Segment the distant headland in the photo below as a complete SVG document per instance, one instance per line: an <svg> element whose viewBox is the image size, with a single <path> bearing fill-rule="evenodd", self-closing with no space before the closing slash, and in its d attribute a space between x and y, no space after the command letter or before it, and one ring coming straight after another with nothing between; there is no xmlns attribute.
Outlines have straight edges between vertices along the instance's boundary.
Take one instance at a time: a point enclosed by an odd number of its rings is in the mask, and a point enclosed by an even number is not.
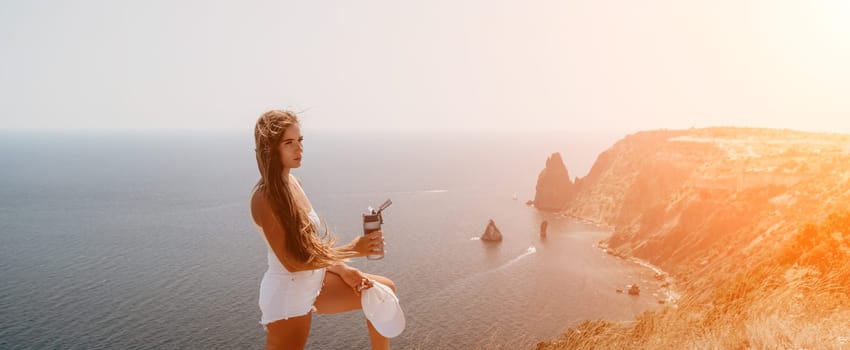
<svg viewBox="0 0 850 350"><path fill-rule="evenodd" d="M726 348L771 348L775 339L787 339L794 347L850 346L850 333L840 330L850 319L850 257L850 135L812 133L787 130L738 128L706 128L702 129L644 131L627 136L599 155L588 175L571 181L559 153L551 154L538 178L534 206L541 210L558 212L611 227L614 234L602 244L617 255L645 260L671 273L680 283L687 300L675 308L645 314L630 326L601 321L589 321L569 330L558 340L538 343L537 349L674 347L678 344ZM844 285L838 296L832 287ZM649 322L655 326L641 329Z"/></svg>

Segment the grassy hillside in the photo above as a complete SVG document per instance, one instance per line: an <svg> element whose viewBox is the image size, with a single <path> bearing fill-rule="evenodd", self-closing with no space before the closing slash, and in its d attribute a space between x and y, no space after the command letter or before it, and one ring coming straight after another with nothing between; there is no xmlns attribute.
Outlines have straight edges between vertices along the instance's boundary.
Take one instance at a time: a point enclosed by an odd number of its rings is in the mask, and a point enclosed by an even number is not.
<svg viewBox="0 0 850 350"><path fill-rule="evenodd" d="M823 349L850 349L850 286L848 261L850 224L850 136L763 129L713 128L672 131L649 131L627 136L600 155L589 175L577 181L575 198L563 211L571 215L611 226L615 233L602 244L617 256L635 256L670 271L685 299L661 311L643 314L631 323L617 324L604 321L588 321L569 330L560 339L538 344L538 349L624 348L773 349L798 348Z"/></svg>
<svg viewBox="0 0 850 350"><path fill-rule="evenodd" d="M704 295L694 294L676 305L657 312L645 312L632 323L615 323L599 320L585 322L565 332L559 339L537 344L536 350L570 349L850 349L850 212L831 215L824 223L807 225L779 249L762 257L751 267L732 276Z"/></svg>

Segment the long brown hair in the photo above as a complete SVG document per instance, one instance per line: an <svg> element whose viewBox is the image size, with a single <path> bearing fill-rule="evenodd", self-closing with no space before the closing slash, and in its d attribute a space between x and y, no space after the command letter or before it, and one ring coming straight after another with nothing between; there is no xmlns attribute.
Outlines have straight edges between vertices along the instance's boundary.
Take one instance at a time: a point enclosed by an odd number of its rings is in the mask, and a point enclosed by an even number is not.
<svg viewBox="0 0 850 350"><path fill-rule="evenodd" d="M304 263L312 263L319 266L327 266L354 256L355 253L342 252L332 247L336 240L326 228L324 234L320 237L318 233L318 229L308 218L304 210L297 205L290 189L290 178L282 176L283 165L278 147L282 140L284 133L290 126L299 124L299 120L292 112L281 110L273 110L263 114L258 120L255 127L256 158L260 174L260 178L254 189L266 197L271 206L276 217L284 231L286 245L285 250L298 261Z"/></svg>

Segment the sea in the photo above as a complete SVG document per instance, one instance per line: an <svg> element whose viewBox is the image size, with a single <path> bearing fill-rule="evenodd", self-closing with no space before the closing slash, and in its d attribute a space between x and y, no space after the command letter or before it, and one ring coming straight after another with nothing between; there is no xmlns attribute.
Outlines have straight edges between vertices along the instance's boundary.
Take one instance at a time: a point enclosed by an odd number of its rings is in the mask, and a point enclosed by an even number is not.
<svg viewBox="0 0 850 350"><path fill-rule="evenodd" d="M0 131L0 349L264 349L265 334L259 322L258 288L267 265L265 243L249 217L249 195L258 178L252 130L144 130ZM537 177L551 153L560 151L572 177L586 175L598 155L625 134L610 131L576 132L310 130L306 125L302 168L294 169L315 209L341 243L362 234L361 214L389 198L394 203L384 212L385 256L382 260L354 259L350 264L366 272L386 276L395 282L407 322L405 332L390 341L395 349L531 349L537 342L557 338L564 330L585 320L602 319L627 322L642 312L659 308L658 285L650 269L605 254L596 244L612 233L607 229L525 205L534 196ZM331 315L314 315L307 349L369 349L365 318L360 310ZM478 240L491 218L505 237L501 244ZM631 282L643 286L640 297L616 292ZM538 234L542 220L548 220L548 236L543 240Z"/></svg>

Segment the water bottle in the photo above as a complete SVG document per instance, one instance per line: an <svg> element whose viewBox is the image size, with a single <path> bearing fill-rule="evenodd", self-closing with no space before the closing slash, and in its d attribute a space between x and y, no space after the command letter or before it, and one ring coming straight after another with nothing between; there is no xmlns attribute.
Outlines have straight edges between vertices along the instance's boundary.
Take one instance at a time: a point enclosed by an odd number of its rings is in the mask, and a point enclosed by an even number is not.
<svg viewBox="0 0 850 350"><path fill-rule="evenodd" d="M367 235L372 232L380 230L383 222L382 215L382 211L388 207L392 203L390 199L387 199L379 208L377 212L371 207L367 208L367 213L362 214L363 220L364 235ZM367 259L372 260L379 260L383 258L384 254L383 248L372 248L372 254L367 254Z"/></svg>

